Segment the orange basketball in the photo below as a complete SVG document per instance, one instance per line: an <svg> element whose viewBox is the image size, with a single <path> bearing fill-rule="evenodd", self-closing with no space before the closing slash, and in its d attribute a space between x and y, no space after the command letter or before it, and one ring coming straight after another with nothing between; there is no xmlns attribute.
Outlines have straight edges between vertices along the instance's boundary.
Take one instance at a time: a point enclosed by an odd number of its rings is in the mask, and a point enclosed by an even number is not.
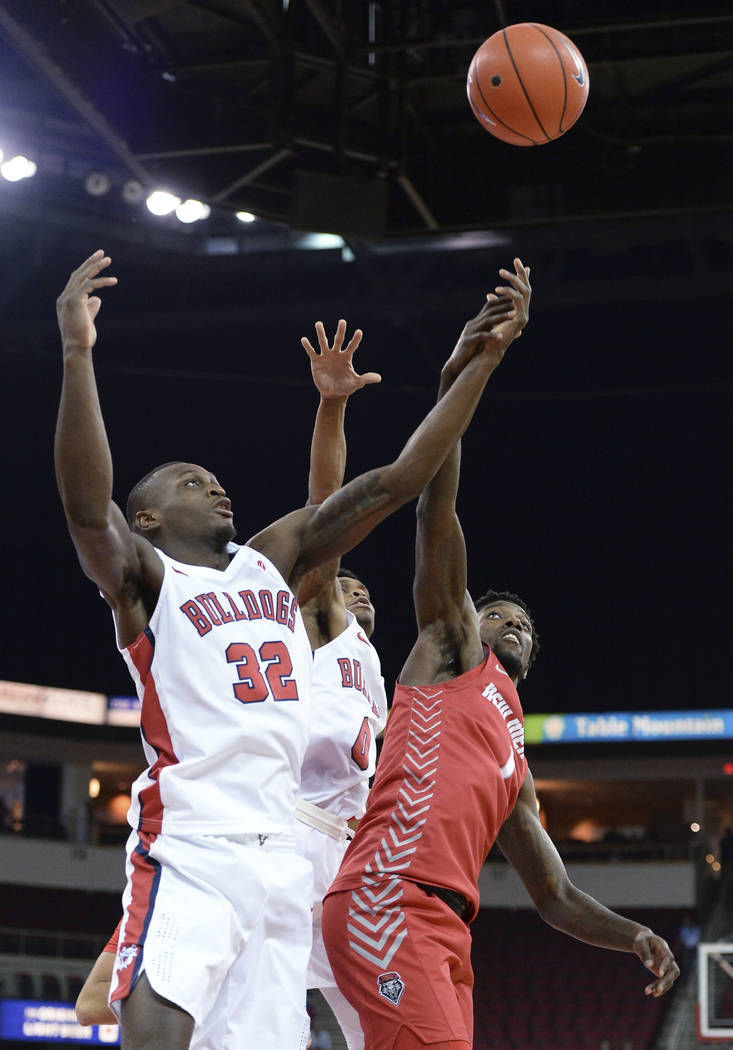
<svg viewBox="0 0 733 1050"><path fill-rule="evenodd" d="M536 23L518 23L496 32L479 47L470 64L467 81L468 99L475 115L482 127L498 138L514 145L527 146L541 144L560 137L577 121L586 103L589 90L589 75L583 56L569 38L554 28Z"/></svg>

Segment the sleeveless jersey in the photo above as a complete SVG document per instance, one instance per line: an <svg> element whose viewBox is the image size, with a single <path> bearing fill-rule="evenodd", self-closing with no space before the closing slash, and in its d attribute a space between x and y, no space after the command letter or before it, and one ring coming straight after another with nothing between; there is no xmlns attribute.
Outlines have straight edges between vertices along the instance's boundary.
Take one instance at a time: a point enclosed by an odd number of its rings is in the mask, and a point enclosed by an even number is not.
<svg viewBox="0 0 733 1050"><path fill-rule="evenodd" d="M455 679L423 687L397 685L385 741L364 818L360 822L330 891L345 890L397 878L438 886L461 893L470 903L468 919L474 918L479 905L478 880L480 869L503 823L512 810L526 775L523 715L515 687L492 651L488 650L485 661Z"/></svg>
<svg viewBox="0 0 733 1050"><path fill-rule="evenodd" d="M311 735L301 773L300 796L344 819L362 816L366 805L369 779L374 773L376 761L376 737L384 728L387 716L387 700L378 655L352 613L347 611L347 628L330 642L313 652Z"/></svg>
<svg viewBox="0 0 733 1050"><path fill-rule="evenodd" d="M134 783L128 820L138 830L180 835L274 833L293 828L295 799L309 733L311 651L297 601L278 570L264 555L248 547L229 544L232 560L224 571L175 561L158 549L164 568L162 588L148 626L128 648L122 651L141 700L141 735L149 767Z"/></svg>

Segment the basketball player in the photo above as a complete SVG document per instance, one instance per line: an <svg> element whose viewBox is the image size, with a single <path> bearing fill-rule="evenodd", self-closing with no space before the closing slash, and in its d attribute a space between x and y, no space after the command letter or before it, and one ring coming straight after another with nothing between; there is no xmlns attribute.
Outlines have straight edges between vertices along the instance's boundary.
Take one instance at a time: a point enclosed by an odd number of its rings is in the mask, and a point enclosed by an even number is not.
<svg viewBox="0 0 733 1050"><path fill-rule="evenodd" d="M307 633L314 652L311 733L301 773L301 785L296 807L296 839L299 852L312 862L314 874L313 941L307 976L308 989L320 988L343 1032L349 1050L362 1050L363 1038L357 1013L337 988L326 954L321 931L322 900L340 865L355 822L364 814L369 782L376 765L376 741L386 725L387 701L379 659L370 641L374 626L374 611L367 588L349 570L339 569L339 561L330 561L304 576L298 595ZM319 504L342 485L346 460L344 421L346 400L357 389L380 378L373 373L358 377L351 360L363 334L358 329L344 350L346 323L340 320L332 347L320 322L316 325L319 353L305 337L301 341L310 359L313 380L320 396L310 451L309 504Z"/></svg>
<svg viewBox="0 0 733 1050"><path fill-rule="evenodd" d="M299 509L255 535L245 546L235 545L232 505L214 474L191 462L166 463L147 474L129 494L127 521L112 499L112 464L91 363L101 291L117 280L102 273L112 261L98 250L73 273L57 303L64 369L55 445L57 481L70 532L84 572L93 580L112 609L118 644L142 699L141 732L149 767L134 784L122 923L111 996L112 1008L121 1013L123 1050L188 1048L194 1024L203 1020L223 993L245 1044L269 1050L298 1046L305 1019L305 973L311 945L312 868L294 852L294 806L308 734L311 651L294 593L305 573L354 546L380 521L420 492L468 423L495 363L487 349L493 345L492 326L514 315L511 297L488 301L476 319L476 353L464 365L449 395L427 415L394 463L359 476L319 506Z"/></svg>
<svg viewBox="0 0 733 1050"><path fill-rule="evenodd" d="M526 675L537 649L536 633L526 606L512 594L489 592L474 606L466 590L466 550L455 508L461 451L456 445L419 500L414 591L418 636L396 686L390 721L367 809L324 904L322 932L337 983L359 1014L367 1050L471 1050L473 1017L469 924L479 908L478 874L495 839L527 888L544 921L589 944L635 953L657 977L644 990L655 997L670 989L679 972L666 942L646 928L610 911L571 884L561 860L539 820L533 783L523 752L523 718L516 687ZM515 297L516 317L497 327L493 353L498 357L527 321L530 294L529 271L518 263L515 274L500 271L507 284L496 293ZM496 527L512 507L488 475L494 509L487 513L487 528ZM440 396L446 396L456 376L452 360L443 369ZM464 330L453 360L462 360L468 333Z"/></svg>
<svg viewBox="0 0 733 1050"><path fill-rule="evenodd" d="M314 871L313 918L313 943L308 969L308 988L320 988L338 1021L351 1050L364 1046L357 1014L337 988L327 960L320 927L321 902L336 873L352 833L349 822L363 815L369 783L376 764L376 739L386 723L387 702L378 656L369 641L374 628L374 611L367 588L349 570L339 569L336 559L305 575L299 590L300 607L314 656L311 731L302 770L300 790L296 805L296 848L312 863ZM320 354L306 338L302 340L310 358L313 377L320 399L311 445L309 504L319 504L342 485L346 459L344 420L346 401L352 392L381 379L376 373L357 375L351 361L363 335L358 329L344 350L345 322L340 320L332 347L320 322L316 326ZM107 1004L119 934L119 925L93 966L76 1002L76 1014L81 1025L118 1023ZM226 1024L226 1003L221 1003L194 1033L191 1046L197 1050L218 1050L222 1043L221 1028Z"/></svg>

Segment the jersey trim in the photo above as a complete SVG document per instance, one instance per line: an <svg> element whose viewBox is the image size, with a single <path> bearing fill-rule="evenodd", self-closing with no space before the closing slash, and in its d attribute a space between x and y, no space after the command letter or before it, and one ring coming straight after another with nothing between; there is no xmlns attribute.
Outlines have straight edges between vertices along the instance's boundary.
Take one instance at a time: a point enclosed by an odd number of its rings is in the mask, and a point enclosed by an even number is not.
<svg viewBox="0 0 733 1050"><path fill-rule="evenodd" d="M118 945L116 969L118 981L110 996L111 1003L128 997L142 971L145 941L152 916L161 876L161 864L151 857L149 850L157 836L140 835L138 844L130 856L133 869L130 879L131 899L127 914L122 943Z"/></svg>
<svg viewBox="0 0 733 1050"><path fill-rule="evenodd" d="M160 787L160 774L164 768L179 763L173 747L167 722L160 702L152 669L155 652L155 637L148 626L128 650L130 658L138 674L144 690L142 701L141 732L146 742L156 751L157 759L150 768L148 775L152 783L139 791L139 809L138 830L156 833L162 832L164 808Z"/></svg>

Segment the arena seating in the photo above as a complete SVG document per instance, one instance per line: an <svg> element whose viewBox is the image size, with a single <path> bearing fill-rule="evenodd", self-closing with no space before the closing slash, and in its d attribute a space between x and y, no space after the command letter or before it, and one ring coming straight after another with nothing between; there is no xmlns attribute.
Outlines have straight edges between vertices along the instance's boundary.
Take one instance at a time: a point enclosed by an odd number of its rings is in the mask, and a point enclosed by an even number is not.
<svg viewBox="0 0 733 1050"><path fill-rule="evenodd" d="M597 1050L604 1037L615 1047L630 1039L635 1050L649 1050L668 1002L667 998L653 999L643 994L649 973L632 955L596 949L561 934L544 924L534 912L483 908L472 926L475 981L475 1049L482 1050ZM673 946L684 912L676 909L646 910L642 913L624 910L629 916L650 926Z"/></svg>

